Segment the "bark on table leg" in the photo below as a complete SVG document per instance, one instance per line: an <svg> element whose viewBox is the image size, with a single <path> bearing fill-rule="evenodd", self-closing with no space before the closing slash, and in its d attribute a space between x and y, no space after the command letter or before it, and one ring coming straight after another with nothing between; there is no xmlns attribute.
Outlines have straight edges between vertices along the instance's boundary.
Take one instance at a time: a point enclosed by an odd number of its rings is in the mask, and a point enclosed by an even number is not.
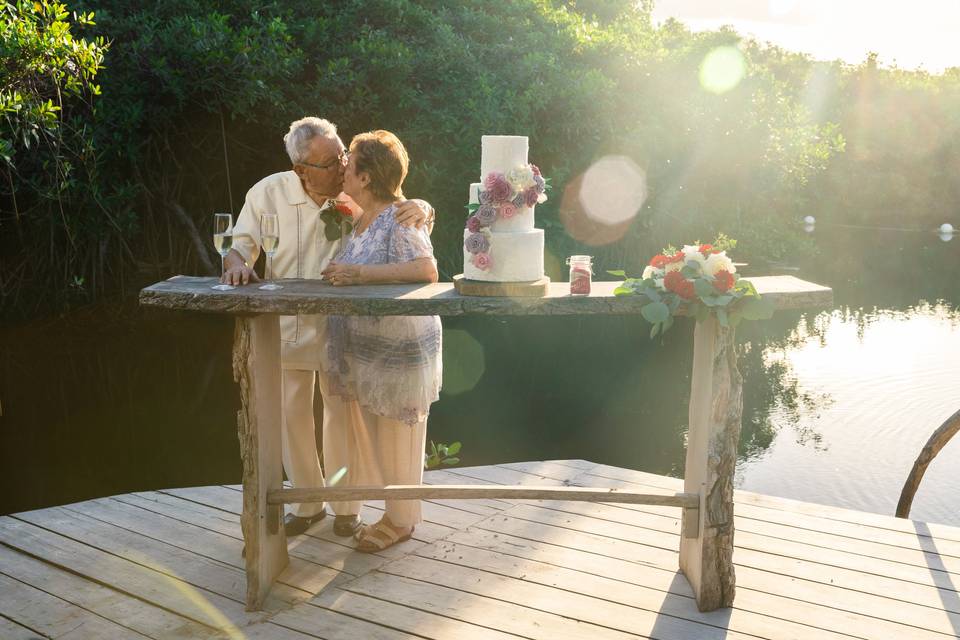
<svg viewBox="0 0 960 640"><path fill-rule="evenodd" d="M245 541L247 582L246 605L248 610L260 609L274 581L288 564L286 540L282 523L283 505L267 505L267 492L282 489L280 357L279 319L274 315L237 317L233 358L234 377L240 386L242 407L238 414L238 434L243 465L243 509L241 524Z"/></svg>
<svg viewBox="0 0 960 640"><path fill-rule="evenodd" d="M693 588L700 611L706 611L732 606L735 592L735 577L732 559L734 530L733 507L733 483L742 412L742 379L737 369L733 329L721 327L712 315L708 320L696 324L694 336L694 352L686 462L684 477L684 492L701 494L697 532L689 531L681 537L680 567Z"/></svg>

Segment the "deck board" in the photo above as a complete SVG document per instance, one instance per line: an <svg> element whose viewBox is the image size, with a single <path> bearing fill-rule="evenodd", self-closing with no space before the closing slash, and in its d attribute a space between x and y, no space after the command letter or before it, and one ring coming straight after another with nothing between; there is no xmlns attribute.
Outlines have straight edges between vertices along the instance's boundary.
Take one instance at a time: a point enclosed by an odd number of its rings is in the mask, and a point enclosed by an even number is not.
<svg viewBox="0 0 960 640"><path fill-rule="evenodd" d="M264 611L245 612L239 517L242 496L237 486L212 486L134 493L0 517L0 638L243 638L254 640L453 638L463 639L562 638L794 639L939 640L960 636L960 528L911 521L739 491L735 495L737 597L733 608L701 614L678 567L679 510L667 507L555 501L476 500L424 502L425 523L417 528L415 539L379 554L354 553L350 540L333 536L329 517L290 541L291 566L283 573ZM428 484L502 484L646 487L677 490L681 480L579 460L562 460L428 471ZM365 520L380 518L383 502L371 502L363 511Z"/></svg>

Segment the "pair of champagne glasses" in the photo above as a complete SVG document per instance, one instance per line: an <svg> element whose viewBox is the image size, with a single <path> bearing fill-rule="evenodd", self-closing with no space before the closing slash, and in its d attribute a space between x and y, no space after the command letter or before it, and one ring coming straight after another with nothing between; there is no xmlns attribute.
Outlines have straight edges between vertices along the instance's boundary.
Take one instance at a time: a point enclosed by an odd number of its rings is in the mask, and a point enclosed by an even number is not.
<svg viewBox="0 0 960 640"><path fill-rule="evenodd" d="M268 257L267 282L260 286L259 289L271 291L282 289L283 286L271 281L273 258L279 245L279 223L277 213L263 213L260 218L260 226L261 244ZM225 259L232 248L233 228L232 214L226 213L215 213L214 218L214 231L213 235L214 245L221 258L221 277L223 276L225 265ZM233 285L221 283L210 288L221 291L236 289Z"/></svg>

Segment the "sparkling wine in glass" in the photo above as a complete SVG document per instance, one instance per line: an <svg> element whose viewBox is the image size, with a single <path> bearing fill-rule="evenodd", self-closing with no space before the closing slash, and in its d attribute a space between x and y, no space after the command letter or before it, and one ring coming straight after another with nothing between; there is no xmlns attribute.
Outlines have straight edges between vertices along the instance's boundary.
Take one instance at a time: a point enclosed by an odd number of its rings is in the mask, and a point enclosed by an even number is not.
<svg viewBox="0 0 960 640"><path fill-rule="evenodd" d="M279 244L279 223L277 214L273 213L266 213L261 216L260 221L261 244L268 258L266 279L269 281L258 288L262 290L278 290L284 287L272 281L273 272L272 263L275 254Z"/></svg>
<svg viewBox="0 0 960 640"><path fill-rule="evenodd" d="M223 277L224 269L224 262L226 257L229 253L232 246L233 230L232 216L228 213L214 213L214 229L213 238L215 248L221 257L221 278ZM222 291L235 289L234 285L219 283L210 288Z"/></svg>

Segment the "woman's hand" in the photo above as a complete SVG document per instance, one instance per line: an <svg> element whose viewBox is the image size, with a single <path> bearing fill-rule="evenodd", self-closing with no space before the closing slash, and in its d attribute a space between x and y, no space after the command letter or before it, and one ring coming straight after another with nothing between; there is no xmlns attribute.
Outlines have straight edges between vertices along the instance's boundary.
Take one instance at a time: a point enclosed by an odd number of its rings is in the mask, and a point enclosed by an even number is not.
<svg viewBox="0 0 960 640"><path fill-rule="evenodd" d="M322 278L335 286L357 285L366 283L363 273L363 265L330 262L326 269L321 272Z"/></svg>

